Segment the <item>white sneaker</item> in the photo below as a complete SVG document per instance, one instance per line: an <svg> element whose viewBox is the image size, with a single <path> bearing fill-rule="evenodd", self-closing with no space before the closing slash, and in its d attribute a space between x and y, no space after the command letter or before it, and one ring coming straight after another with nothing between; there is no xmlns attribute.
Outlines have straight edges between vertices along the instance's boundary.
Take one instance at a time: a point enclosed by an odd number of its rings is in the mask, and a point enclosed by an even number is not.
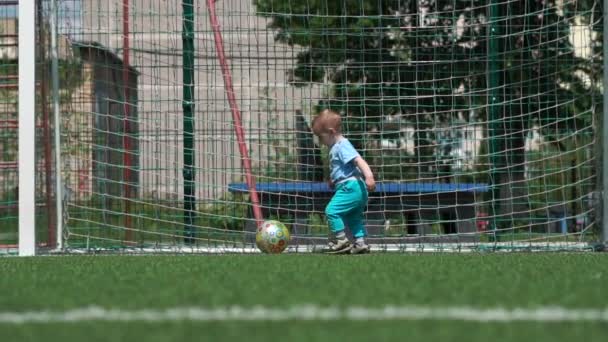
<svg viewBox="0 0 608 342"><path fill-rule="evenodd" d="M362 243L355 243L350 250L350 253L353 254L366 254L370 253L370 246L364 242Z"/></svg>
<svg viewBox="0 0 608 342"><path fill-rule="evenodd" d="M343 239L338 239L334 238L334 239L329 241L327 246L325 250L324 248L324 253L331 254L345 254L349 252L352 247L352 245L348 238L344 237Z"/></svg>

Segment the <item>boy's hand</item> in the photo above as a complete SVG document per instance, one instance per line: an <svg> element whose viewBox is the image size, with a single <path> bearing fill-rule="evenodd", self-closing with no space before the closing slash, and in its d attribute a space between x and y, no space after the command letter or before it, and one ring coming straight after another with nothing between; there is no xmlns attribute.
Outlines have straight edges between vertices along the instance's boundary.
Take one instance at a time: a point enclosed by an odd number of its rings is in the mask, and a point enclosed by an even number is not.
<svg viewBox="0 0 608 342"><path fill-rule="evenodd" d="M335 185L331 179L327 181L327 183L329 187L329 188L333 190L335 187Z"/></svg>
<svg viewBox="0 0 608 342"><path fill-rule="evenodd" d="M365 160L359 156L354 159L354 161L356 165L361 171L365 180L366 186L368 190L369 191L374 191L376 187L376 182L375 184L374 176L369 166Z"/></svg>
<svg viewBox="0 0 608 342"><path fill-rule="evenodd" d="M373 177L370 177L365 179L366 186L369 192L370 191L374 191L376 188L376 183Z"/></svg>

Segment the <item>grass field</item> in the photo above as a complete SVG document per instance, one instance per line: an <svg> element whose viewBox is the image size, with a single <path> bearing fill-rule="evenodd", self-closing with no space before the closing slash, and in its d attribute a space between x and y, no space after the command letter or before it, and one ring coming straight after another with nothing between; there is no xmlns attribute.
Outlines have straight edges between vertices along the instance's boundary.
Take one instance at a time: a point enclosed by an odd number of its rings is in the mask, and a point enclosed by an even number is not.
<svg viewBox="0 0 608 342"><path fill-rule="evenodd" d="M129 311L188 307L223 308L236 305L246 308L262 305L268 308L288 309L300 305L313 304L322 307L346 307L381 308L386 305L436 308L465 306L480 309L503 308L507 309L557 306L569 309L608 309L608 254L555 254L377 254L366 256L281 255L153 256L75 256L0 259L0 313L17 313L46 310L61 312L91 306ZM608 341L608 321L547 322L543 321L495 322L469 322L452 319L428 319L423 320L377 320L368 322L348 320L272 321L241 321L229 320L210 322L179 320L150 322L136 321L123 322L94 320L65 323L0 323L1 341L220 341L224 340L271 341L393 340L468 341Z"/></svg>

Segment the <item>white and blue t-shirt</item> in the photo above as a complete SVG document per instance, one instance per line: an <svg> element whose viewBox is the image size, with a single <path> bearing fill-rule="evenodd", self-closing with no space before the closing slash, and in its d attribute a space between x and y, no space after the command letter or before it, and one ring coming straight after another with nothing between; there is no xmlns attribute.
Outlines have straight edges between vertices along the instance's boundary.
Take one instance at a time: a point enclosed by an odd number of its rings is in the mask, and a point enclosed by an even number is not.
<svg viewBox="0 0 608 342"><path fill-rule="evenodd" d="M331 147L329 155L330 155L330 176L332 181L336 184L342 180L355 176L356 177L361 177L360 173L353 160L360 155L348 139L344 138L338 141Z"/></svg>

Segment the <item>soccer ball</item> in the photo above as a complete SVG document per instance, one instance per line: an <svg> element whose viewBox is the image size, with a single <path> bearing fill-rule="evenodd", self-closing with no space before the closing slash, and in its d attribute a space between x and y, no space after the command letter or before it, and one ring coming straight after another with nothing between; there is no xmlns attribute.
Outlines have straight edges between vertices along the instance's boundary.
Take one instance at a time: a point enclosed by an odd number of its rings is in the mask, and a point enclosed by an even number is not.
<svg viewBox="0 0 608 342"><path fill-rule="evenodd" d="M272 220L264 221L261 226L257 231L256 238L256 245L263 253L277 254L283 252L287 246L290 238L290 234L289 231L285 225L278 221Z"/></svg>

